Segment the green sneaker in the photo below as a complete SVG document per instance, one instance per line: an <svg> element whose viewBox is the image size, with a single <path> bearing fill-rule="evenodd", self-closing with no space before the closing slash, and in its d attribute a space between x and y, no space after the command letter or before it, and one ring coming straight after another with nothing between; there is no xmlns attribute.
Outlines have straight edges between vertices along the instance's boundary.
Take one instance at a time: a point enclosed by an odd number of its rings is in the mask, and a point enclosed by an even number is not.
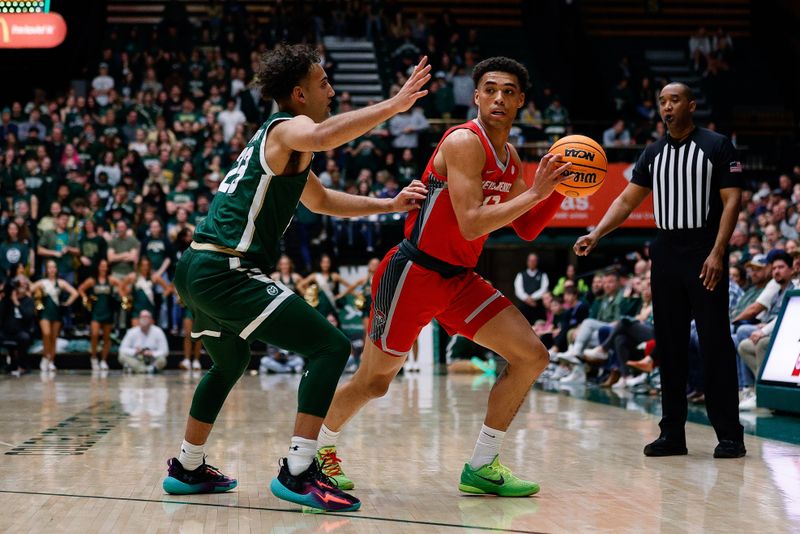
<svg viewBox="0 0 800 534"><path fill-rule="evenodd" d="M519 497L528 496L538 493L540 489L538 484L520 479L513 475L510 470L499 462L499 454L490 463L482 466L476 470L467 463L462 470L459 490L466 493L479 494L493 494L504 497Z"/></svg>
<svg viewBox="0 0 800 534"><path fill-rule="evenodd" d="M343 490L352 490L354 487L354 482L345 475L340 465L341 459L336 456L336 446L321 447L317 452L317 459L321 467L323 473L336 482L338 489Z"/></svg>

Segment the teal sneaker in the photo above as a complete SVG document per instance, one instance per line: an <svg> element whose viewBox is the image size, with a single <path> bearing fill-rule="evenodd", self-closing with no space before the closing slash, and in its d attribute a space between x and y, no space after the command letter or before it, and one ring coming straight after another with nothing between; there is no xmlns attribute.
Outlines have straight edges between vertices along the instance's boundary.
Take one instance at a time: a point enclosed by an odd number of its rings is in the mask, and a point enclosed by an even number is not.
<svg viewBox="0 0 800 534"><path fill-rule="evenodd" d="M168 474L162 484L164 491L170 494L186 495L193 494L227 492L237 487L237 481L221 473L218 469L205 463L192 471L186 470L176 457L168 460Z"/></svg>
<svg viewBox="0 0 800 534"><path fill-rule="evenodd" d="M472 357L470 361L474 366L484 373L492 375L496 375L496 363L493 357L486 360L476 357Z"/></svg>

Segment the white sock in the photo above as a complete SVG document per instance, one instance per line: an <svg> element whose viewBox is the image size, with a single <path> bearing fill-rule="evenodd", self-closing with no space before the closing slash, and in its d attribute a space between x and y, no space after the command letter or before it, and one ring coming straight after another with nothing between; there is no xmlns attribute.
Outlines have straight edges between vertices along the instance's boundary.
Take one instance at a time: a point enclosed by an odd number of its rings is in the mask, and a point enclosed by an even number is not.
<svg viewBox="0 0 800 534"><path fill-rule="evenodd" d="M178 459L184 469L191 471L199 467L204 461L204 445L194 445L185 440L184 439L181 448L181 452Z"/></svg>
<svg viewBox="0 0 800 534"><path fill-rule="evenodd" d="M342 431L336 432L330 430L327 426L323 424L320 430L318 438L318 446L321 448L325 447L336 446L336 442L341 432Z"/></svg>
<svg viewBox="0 0 800 534"><path fill-rule="evenodd" d="M287 466L291 474L295 476L307 470L316 455L317 449L317 441L296 436L293 436L287 457Z"/></svg>
<svg viewBox="0 0 800 534"><path fill-rule="evenodd" d="M492 462L496 455L498 455L506 432L493 429L484 424L480 432L472 457L470 461L470 465L473 469L477 469L484 465Z"/></svg>

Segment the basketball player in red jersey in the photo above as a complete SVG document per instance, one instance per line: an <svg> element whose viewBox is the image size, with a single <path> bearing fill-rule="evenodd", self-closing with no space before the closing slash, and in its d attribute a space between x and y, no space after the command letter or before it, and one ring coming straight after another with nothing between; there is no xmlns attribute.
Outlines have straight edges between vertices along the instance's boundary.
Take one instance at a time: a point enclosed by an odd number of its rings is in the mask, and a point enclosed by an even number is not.
<svg viewBox="0 0 800 534"><path fill-rule="evenodd" d="M510 224L522 238L532 241L554 216L564 197L553 190L564 179L571 164L562 164L560 156L544 155L532 186L526 186L518 153L507 139L517 112L524 104L528 73L520 63L500 56L483 61L474 68L475 97L479 118L447 130L431 158L422 179L429 191L419 210L407 216L404 241L387 254L373 277L369 334L360 366L351 381L337 390L319 436L319 459L327 474L336 480L341 489L353 489L354 483L344 475L334 447L341 428L369 400L384 395L403 363L420 330L434 318L452 335L458 333L503 356L509 363L490 392L487 415L471 460L463 467L459 490L471 493L489 493L505 496L525 496L539 492L539 485L515 477L499 460L499 450L506 431L536 379L548 363L548 353L523 316L506 297L473 271L489 233Z"/></svg>

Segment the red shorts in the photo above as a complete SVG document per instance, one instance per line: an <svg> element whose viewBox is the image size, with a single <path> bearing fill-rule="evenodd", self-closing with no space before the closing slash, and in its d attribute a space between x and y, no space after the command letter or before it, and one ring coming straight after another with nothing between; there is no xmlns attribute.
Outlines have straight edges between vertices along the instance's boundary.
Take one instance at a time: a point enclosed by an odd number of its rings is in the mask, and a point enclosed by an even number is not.
<svg viewBox="0 0 800 534"><path fill-rule="evenodd" d="M457 333L471 339L480 328L511 303L502 293L473 271L469 270L452 278L445 278L437 272L416 265L396 247L388 252L375 273L372 283L372 301L370 313L369 335L374 344L386 353L402 356L409 351L422 328L435 318L450 335Z"/></svg>

